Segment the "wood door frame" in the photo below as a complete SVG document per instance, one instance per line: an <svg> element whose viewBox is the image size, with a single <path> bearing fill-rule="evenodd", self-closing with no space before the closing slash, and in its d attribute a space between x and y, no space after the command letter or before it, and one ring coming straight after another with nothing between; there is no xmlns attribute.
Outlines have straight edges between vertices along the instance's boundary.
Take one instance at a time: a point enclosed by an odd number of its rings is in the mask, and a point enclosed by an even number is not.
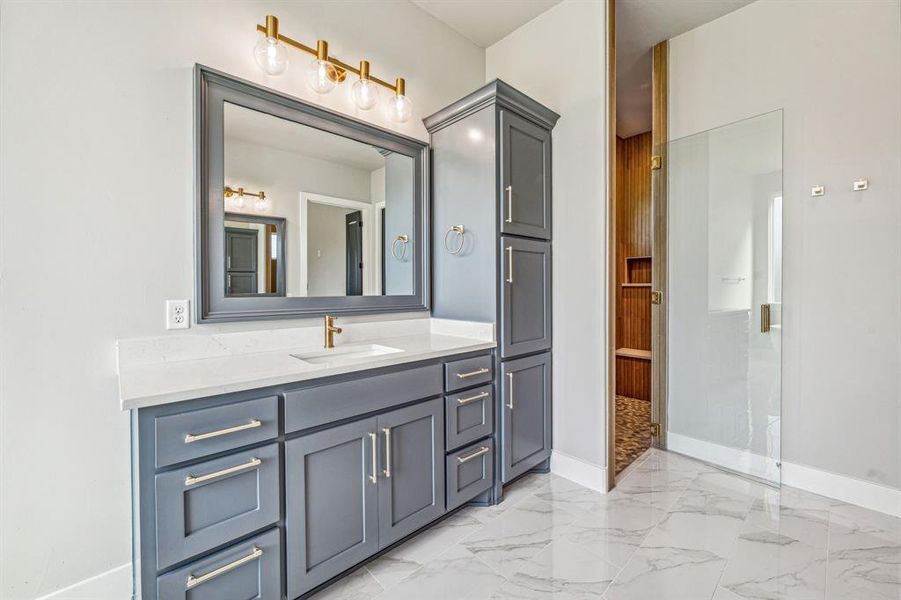
<svg viewBox="0 0 901 600"><path fill-rule="evenodd" d="M616 22L616 0L607 0L607 70L608 74L607 105L608 109L607 120L608 141L607 146L607 263L606 267L607 285L607 468L607 487L608 491L615 486L615 419L616 415L615 406L616 366L615 362L616 330L616 208Z"/></svg>
<svg viewBox="0 0 901 600"><path fill-rule="evenodd" d="M652 271L652 290L661 294L662 302L651 306L651 421L658 424L658 435L652 438L652 446L659 449L667 449L667 315L668 289L667 281L668 265L667 249L668 197L668 40L654 45L652 63L652 154L660 157L659 168L653 169L651 177Z"/></svg>
<svg viewBox="0 0 901 600"><path fill-rule="evenodd" d="M668 111L668 41L662 41L652 48L652 155L661 157L660 167L651 172L652 249L652 290L663 292L664 304L652 305L651 328L652 351L651 370L651 420L659 426L659 435L652 439L652 447L666 449L666 265L667 183L666 158ZM615 443L616 437L616 312L617 306L616 255L617 240L616 121L616 0L607 0L607 45L608 99L607 130L608 134L607 157L607 353L607 490L613 489L616 484Z"/></svg>

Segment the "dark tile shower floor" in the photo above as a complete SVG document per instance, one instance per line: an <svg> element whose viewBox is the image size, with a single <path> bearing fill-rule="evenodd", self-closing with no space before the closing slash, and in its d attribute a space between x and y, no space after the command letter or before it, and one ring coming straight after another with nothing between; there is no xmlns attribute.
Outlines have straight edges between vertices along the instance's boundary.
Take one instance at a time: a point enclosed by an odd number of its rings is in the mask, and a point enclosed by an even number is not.
<svg viewBox="0 0 901 600"><path fill-rule="evenodd" d="M616 401L615 456L615 470L617 475L650 447L651 443L650 423L651 417L650 402L646 400L617 396Z"/></svg>

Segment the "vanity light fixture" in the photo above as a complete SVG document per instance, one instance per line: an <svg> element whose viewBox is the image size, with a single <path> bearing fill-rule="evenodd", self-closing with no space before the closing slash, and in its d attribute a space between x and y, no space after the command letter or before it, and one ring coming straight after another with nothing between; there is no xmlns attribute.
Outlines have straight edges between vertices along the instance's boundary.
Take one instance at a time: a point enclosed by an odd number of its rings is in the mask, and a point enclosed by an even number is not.
<svg viewBox="0 0 901 600"><path fill-rule="evenodd" d="M263 30L265 36L258 41L254 48L254 58L260 68L270 75L279 75L287 69L288 65L288 55L286 47L278 42L278 19L270 15L266 17L266 24Z"/></svg>
<svg viewBox="0 0 901 600"><path fill-rule="evenodd" d="M370 79L370 67L369 62L361 59L359 79L353 83L352 90L352 96L357 107L363 110L368 110L374 107L378 103L379 97L378 89L375 83Z"/></svg>
<svg viewBox="0 0 901 600"><path fill-rule="evenodd" d="M266 196L264 191L254 192L247 191L242 187L232 188L228 185L224 189L224 194L225 198L235 198L232 200L234 208L243 209L246 204L245 196L254 197L254 210L258 212L265 212L270 208L271 202Z"/></svg>
<svg viewBox="0 0 901 600"><path fill-rule="evenodd" d="M345 80L349 71L359 77L354 82L351 94L356 105L363 110L369 110L378 103L377 84L393 92L386 104L385 114L392 122L405 123L412 115L412 103L405 93L405 79L397 78L394 85L371 75L369 61L362 60L359 69L328 54L328 43L324 40L318 40L315 49L279 33L278 28L278 20L275 16L267 15L265 25L257 24L256 29L265 36L254 47L254 55L257 63L267 74L274 75L282 73L287 68L288 62L286 47L289 46L315 57L308 67L306 78L310 87L319 94L329 93Z"/></svg>

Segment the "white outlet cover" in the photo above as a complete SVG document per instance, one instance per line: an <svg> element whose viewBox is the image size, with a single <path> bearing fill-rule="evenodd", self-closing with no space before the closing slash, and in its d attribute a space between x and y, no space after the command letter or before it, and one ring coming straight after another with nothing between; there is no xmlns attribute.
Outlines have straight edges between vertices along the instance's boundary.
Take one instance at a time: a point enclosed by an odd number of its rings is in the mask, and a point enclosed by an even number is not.
<svg viewBox="0 0 901 600"><path fill-rule="evenodd" d="M177 329L186 329L190 327L189 300L166 300L166 329L170 330Z"/></svg>

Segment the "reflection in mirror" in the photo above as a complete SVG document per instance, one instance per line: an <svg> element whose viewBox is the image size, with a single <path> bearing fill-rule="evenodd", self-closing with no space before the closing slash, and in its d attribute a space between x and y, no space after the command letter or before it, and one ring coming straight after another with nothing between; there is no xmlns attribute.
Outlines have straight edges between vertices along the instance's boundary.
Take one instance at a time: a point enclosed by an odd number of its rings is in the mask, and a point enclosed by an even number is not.
<svg viewBox="0 0 901 600"><path fill-rule="evenodd" d="M224 222L225 234L225 279L227 296L267 295L285 296L284 252L285 222L283 218L233 213L226 213Z"/></svg>
<svg viewBox="0 0 901 600"><path fill-rule="evenodd" d="M224 191L227 296L269 295L321 297L372 295L410 295L414 293L414 158L226 102L224 108L224 183L229 192ZM272 255L274 245L284 250ZM280 236L275 221L282 223Z"/></svg>

